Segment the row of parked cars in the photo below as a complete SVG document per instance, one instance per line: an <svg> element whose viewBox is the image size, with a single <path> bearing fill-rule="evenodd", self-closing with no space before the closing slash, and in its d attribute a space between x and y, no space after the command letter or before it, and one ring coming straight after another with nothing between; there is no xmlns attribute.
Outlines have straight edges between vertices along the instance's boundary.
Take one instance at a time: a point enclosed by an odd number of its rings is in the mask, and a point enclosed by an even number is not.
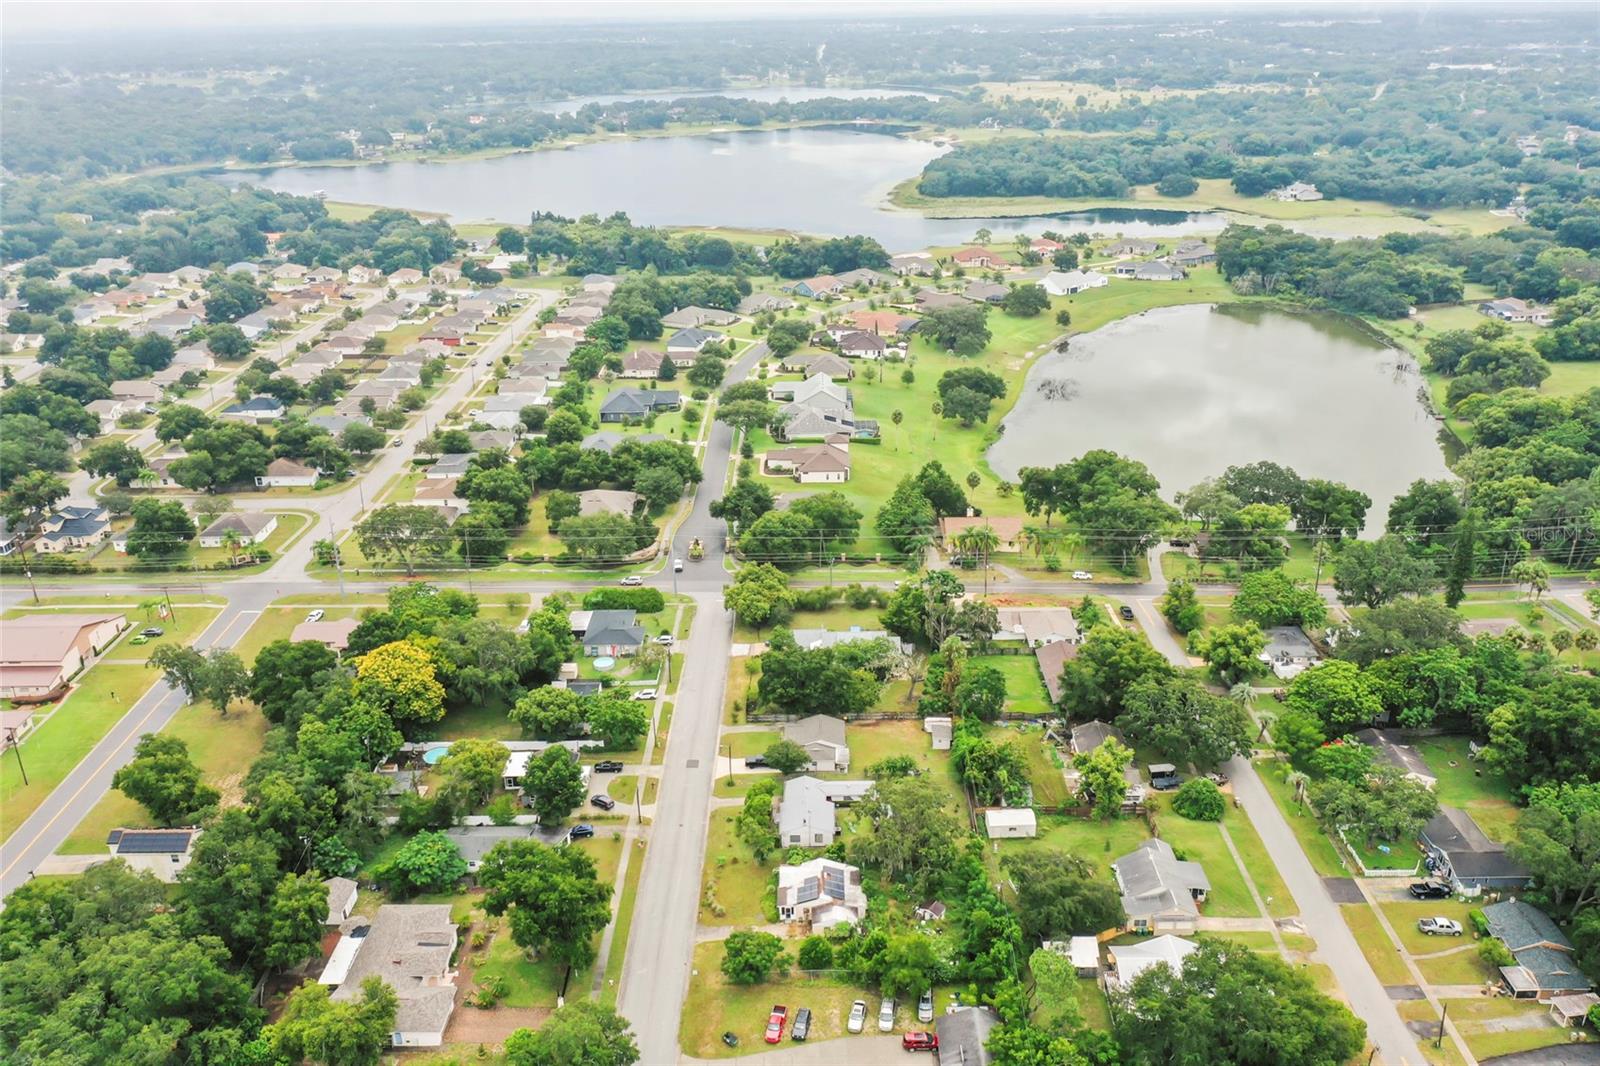
<svg viewBox="0 0 1600 1066"><path fill-rule="evenodd" d="M812 1017L811 1009L803 1007L798 1009L790 1026L787 1005L777 1004L770 1011L764 1041L769 1044L780 1044L787 1026L792 1041L801 1042L808 1038ZM937 1036L930 1032L917 1031L903 1034L902 1047L909 1051L936 1051L938 1045ZM850 1034L864 1031L869 1007L865 1000L855 1000L852 1006L845 1025ZM878 1028L880 1032L892 1032L895 1025L896 1000L886 996L881 1002L878 1014ZM920 1022L927 1023L933 1020L933 997L931 991L925 991L918 1000L917 1017ZM731 1032L724 1034L724 1042L731 1046L737 1045L737 1039Z"/></svg>

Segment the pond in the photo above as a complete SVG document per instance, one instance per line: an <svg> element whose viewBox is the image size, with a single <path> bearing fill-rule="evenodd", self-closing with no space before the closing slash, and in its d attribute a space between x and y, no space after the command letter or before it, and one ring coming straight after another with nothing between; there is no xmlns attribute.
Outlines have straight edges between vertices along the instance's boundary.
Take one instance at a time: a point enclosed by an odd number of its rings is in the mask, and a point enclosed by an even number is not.
<svg viewBox="0 0 1600 1066"><path fill-rule="evenodd" d="M703 136L618 139L571 148L447 162L412 161L350 166L298 167L216 174L224 182L257 184L299 195L323 194L331 200L441 212L457 222L490 220L524 224L535 209L569 216L624 211L638 224L697 225L786 230L823 235L865 234L878 238L891 252L962 243L980 227L990 228L1002 243L1019 230L1037 235L1043 229L1129 235L1220 232L1225 223L1222 214L1156 210L1112 209L1049 217L931 219L887 206L889 190L947 149L922 141L854 129L816 128L731 132Z"/></svg>
<svg viewBox="0 0 1600 1066"><path fill-rule="evenodd" d="M1451 477L1438 439L1439 425L1418 397L1425 384L1409 355L1378 343L1347 318L1322 315L1293 315L1250 306L1191 305L1149 311L1071 339L1065 350L1044 355L1034 364L987 460L998 476L1015 481L1020 467L1065 462L1095 448L1109 449L1147 463L1167 499L1231 465L1269 460L1291 467L1303 477L1325 477L1357 488L1373 497L1365 536L1381 533L1390 502L1418 478L1435 479Z"/></svg>

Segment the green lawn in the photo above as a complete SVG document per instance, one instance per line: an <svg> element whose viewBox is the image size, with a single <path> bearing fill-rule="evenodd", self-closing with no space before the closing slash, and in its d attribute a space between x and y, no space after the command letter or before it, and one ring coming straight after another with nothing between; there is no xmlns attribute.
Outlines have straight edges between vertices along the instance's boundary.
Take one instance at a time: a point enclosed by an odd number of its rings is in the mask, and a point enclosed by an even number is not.
<svg viewBox="0 0 1600 1066"><path fill-rule="evenodd" d="M976 656L969 661L974 665L979 664L997 669L1004 675L1006 683L1006 708L1008 712L1044 716L1054 713L1035 657L1031 654Z"/></svg>
<svg viewBox="0 0 1600 1066"><path fill-rule="evenodd" d="M1500 772L1485 768L1482 763L1467 759L1468 738L1459 736L1439 736L1418 739L1414 744L1438 780L1435 790L1441 804L1465 809L1489 837L1502 842L1509 841L1519 813L1511 798L1511 790Z"/></svg>
<svg viewBox="0 0 1600 1066"><path fill-rule="evenodd" d="M725 743L731 750L718 753L725 756L730 754L736 761L745 757L762 753L783 736L778 729L728 734Z"/></svg>
<svg viewBox="0 0 1600 1066"><path fill-rule="evenodd" d="M1473 929L1467 916L1469 911L1480 906L1477 902L1463 903L1452 899L1416 902L1385 902L1379 905L1406 950L1413 956L1430 954L1473 943ZM1425 917L1443 917L1453 919L1462 925L1464 932L1462 937L1432 936L1420 933L1416 922Z"/></svg>
<svg viewBox="0 0 1600 1066"><path fill-rule="evenodd" d="M1498 978L1497 970L1482 959L1478 954L1475 942L1469 940L1466 950L1437 958L1418 960L1416 964L1426 980L1432 985L1471 984L1493 981Z"/></svg>
<svg viewBox="0 0 1600 1066"><path fill-rule="evenodd" d="M1058 849L1083 858L1095 866L1107 877L1111 876L1110 865L1114 860L1129 852L1150 835L1142 819L1127 817L1105 821L1045 815L1039 818L1039 835L1032 840L1002 840L997 842L1002 856L1008 852L1043 846Z"/></svg>
<svg viewBox="0 0 1600 1066"><path fill-rule="evenodd" d="M701 896L700 922L714 925L751 925L764 923L766 918L762 905L762 897L778 864L778 856L774 855L764 863L756 863L746 845L737 839L734 823L740 811L735 808L713 811L711 815ZM720 914L709 905L712 900L722 909Z"/></svg>
<svg viewBox="0 0 1600 1066"><path fill-rule="evenodd" d="M1192 821L1172 811L1161 796L1158 823L1158 834L1187 860L1202 863L1212 888L1203 907L1204 915L1216 917L1254 917L1261 916L1251 897L1239 865L1228 849L1218 823ZM1239 814L1230 811L1225 817L1233 822L1230 830L1245 819Z"/></svg>
<svg viewBox="0 0 1600 1066"><path fill-rule="evenodd" d="M1295 901L1265 846L1248 817L1238 817L1230 810L1223 821L1271 917L1286 917L1299 913Z"/></svg>
<svg viewBox="0 0 1600 1066"><path fill-rule="evenodd" d="M1529 1001L1496 997L1445 1000L1449 1015L1475 1057L1482 1060L1519 1051L1533 1050L1567 1042L1571 1032L1549 1023L1526 1028L1495 1031L1490 1028L1496 1021L1539 1017L1548 1020L1548 1005Z"/></svg>
<svg viewBox="0 0 1600 1066"><path fill-rule="evenodd" d="M628 944L639 883L646 856L646 842L642 837L636 841L629 864L615 918L615 929L601 993L602 1002L614 1007Z"/></svg>
<svg viewBox="0 0 1600 1066"><path fill-rule="evenodd" d="M1386 986L1412 984L1413 979L1400 953L1383 929L1373 908L1365 903L1341 905L1340 910L1348 926L1380 982Z"/></svg>
<svg viewBox="0 0 1600 1066"><path fill-rule="evenodd" d="M851 750L850 771L845 774L823 776L861 779L872 765L891 756L910 755L931 779L945 789L957 813L964 810L964 793L951 765L949 751L932 751L930 736L923 730L920 718L863 723L850 723L847 727L847 742Z"/></svg>
<svg viewBox="0 0 1600 1066"><path fill-rule="evenodd" d="M1288 763L1273 759L1256 760L1259 775L1267 790L1272 796L1318 874L1327 877L1351 876L1351 872L1342 862L1333 844L1322 830L1320 825L1310 813L1295 802L1292 791L1282 778L1288 769Z"/></svg>
<svg viewBox="0 0 1600 1066"><path fill-rule="evenodd" d="M842 604L837 604L824 611L797 611L786 625L791 630L820 628L847 632L853 625L866 630L879 630L883 628L879 618L881 611L877 608L854 609ZM771 637L771 626L760 631L743 624L736 624L733 639L736 643L748 643L764 641Z"/></svg>

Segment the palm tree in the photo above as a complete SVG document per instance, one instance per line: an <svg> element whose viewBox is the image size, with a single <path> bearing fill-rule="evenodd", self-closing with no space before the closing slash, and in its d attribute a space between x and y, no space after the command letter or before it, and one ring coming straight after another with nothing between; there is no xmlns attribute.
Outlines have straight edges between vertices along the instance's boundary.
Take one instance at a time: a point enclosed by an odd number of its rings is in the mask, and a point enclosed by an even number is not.
<svg viewBox="0 0 1600 1066"><path fill-rule="evenodd" d="M160 475L153 469L147 466L140 469L134 478L134 482L140 487L146 489L152 488L160 481Z"/></svg>
<svg viewBox="0 0 1600 1066"><path fill-rule="evenodd" d="M1306 791L1310 781L1309 776L1301 771L1291 770L1285 777L1285 782L1293 791L1296 802L1303 807L1306 802Z"/></svg>
<svg viewBox="0 0 1600 1066"><path fill-rule="evenodd" d="M1231 687L1228 694L1230 699L1247 711L1253 710L1255 701L1255 693L1253 687L1246 681L1241 681Z"/></svg>
<svg viewBox="0 0 1600 1066"><path fill-rule="evenodd" d="M242 544L242 540L235 530L226 530L222 537L222 546L227 553L229 563L236 563L238 550Z"/></svg>

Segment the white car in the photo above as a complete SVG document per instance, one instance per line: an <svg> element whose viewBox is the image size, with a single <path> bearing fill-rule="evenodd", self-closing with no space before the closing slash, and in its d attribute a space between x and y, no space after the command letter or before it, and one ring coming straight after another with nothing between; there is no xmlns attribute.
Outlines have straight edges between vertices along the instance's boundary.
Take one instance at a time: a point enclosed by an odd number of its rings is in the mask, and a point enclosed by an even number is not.
<svg viewBox="0 0 1600 1066"><path fill-rule="evenodd" d="M653 687L636 692L632 698L636 701L653 701L657 695L657 691Z"/></svg>
<svg viewBox="0 0 1600 1066"><path fill-rule="evenodd" d="M934 1015L934 1000L931 990L926 990L919 998L918 1002L917 1015L919 1022L924 1023L932 1022Z"/></svg>
<svg viewBox="0 0 1600 1066"><path fill-rule="evenodd" d="M620 582L622 586L627 587L642 586L644 583L644 578L640 575L635 574L623 577Z"/></svg>
<svg viewBox="0 0 1600 1066"><path fill-rule="evenodd" d="M885 1033L893 1031L895 1022L895 999L886 997L882 1000L878 1018L878 1027L880 1031Z"/></svg>
<svg viewBox="0 0 1600 1066"><path fill-rule="evenodd" d="M319 621L323 618L325 613L323 609L313 609L304 620L308 623L314 623Z"/></svg>
<svg viewBox="0 0 1600 1066"><path fill-rule="evenodd" d="M1093 574L1086 571L1079 570L1073 572L1072 576L1074 580L1083 581L1093 581Z"/></svg>
<svg viewBox="0 0 1600 1066"><path fill-rule="evenodd" d="M671 646L674 642L674 637L670 634L660 634L655 639L655 643L666 646Z"/></svg>
<svg viewBox="0 0 1600 1066"><path fill-rule="evenodd" d="M851 1033L861 1033L864 1027L868 1004L863 1000L855 1000L852 1005L847 1023L847 1030Z"/></svg>
<svg viewBox="0 0 1600 1066"><path fill-rule="evenodd" d="M1419 919L1418 924L1419 931L1426 935L1463 936L1463 929L1460 923L1452 919L1443 916Z"/></svg>
<svg viewBox="0 0 1600 1066"><path fill-rule="evenodd" d="M673 562L673 569L675 573L681 573L684 569L684 561L680 558L675 558Z"/></svg>

